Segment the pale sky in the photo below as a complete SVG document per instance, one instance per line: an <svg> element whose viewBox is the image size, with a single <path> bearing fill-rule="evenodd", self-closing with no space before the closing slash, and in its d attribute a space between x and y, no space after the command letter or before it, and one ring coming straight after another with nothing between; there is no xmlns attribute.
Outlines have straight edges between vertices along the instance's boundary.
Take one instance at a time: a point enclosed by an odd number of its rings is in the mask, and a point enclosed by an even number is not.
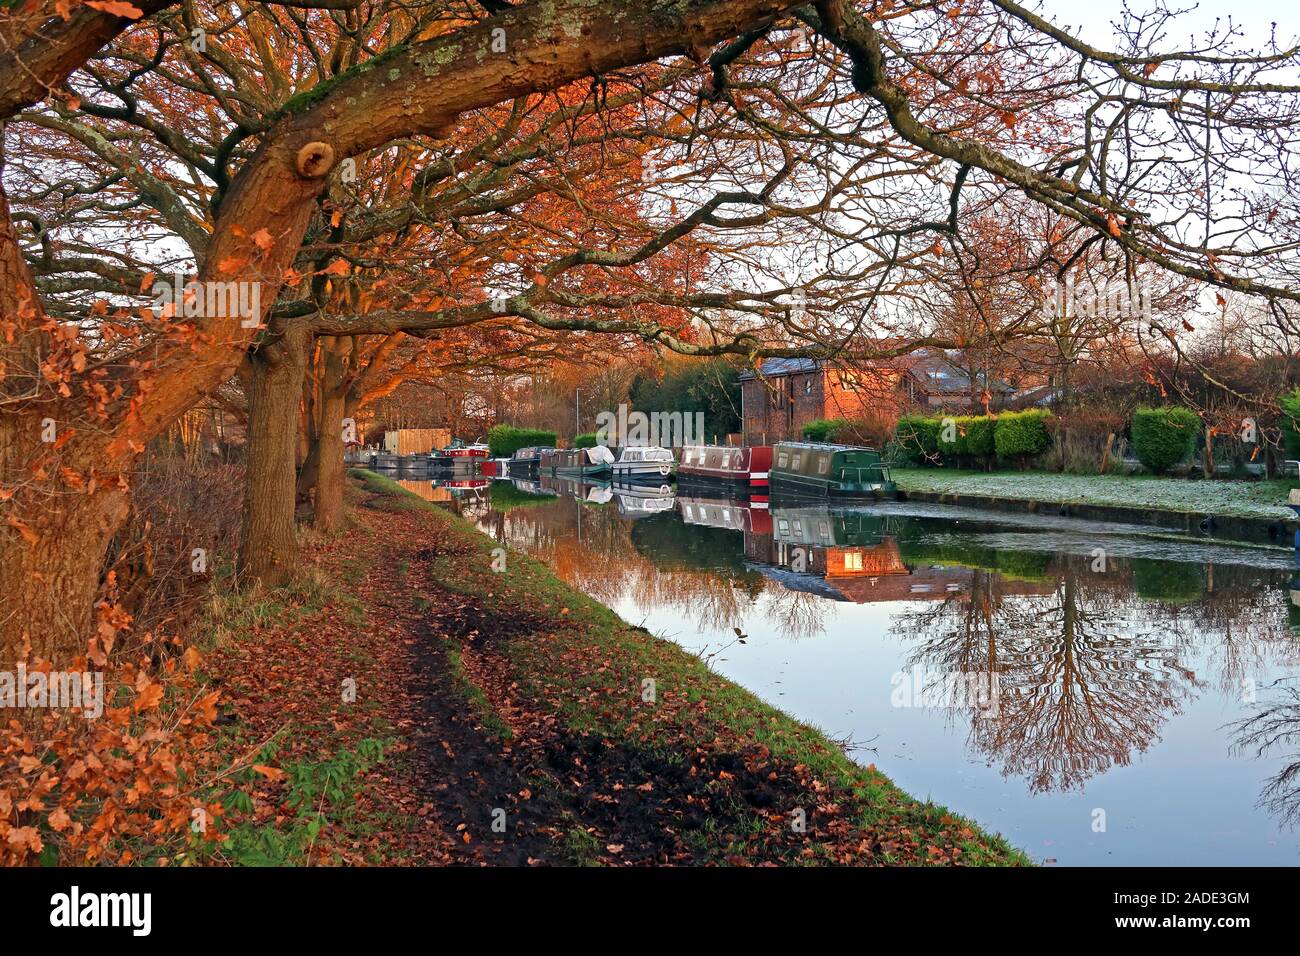
<svg viewBox="0 0 1300 956"><path fill-rule="evenodd" d="M1262 43L1268 36L1272 24L1276 23L1279 40L1283 41L1300 36L1300 4L1292 0L1205 0L1195 5L1189 0L1165 0L1164 5L1175 10L1190 10L1178 19L1184 23L1183 35L1171 34L1173 40L1185 40L1188 30L1203 31L1213 25L1216 18L1229 19L1244 30L1243 42L1254 41ZM1124 7L1122 0L1041 0L1040 11L1059 26L1082 27L1084 39L1096 46L1105 47L1114 34L1110 24L1118 18ZM1160 5L1160 0L1128 0L1128 7L1136 13L1146 12ZM1023 4L1033 9L1034 2Z"/></svg>

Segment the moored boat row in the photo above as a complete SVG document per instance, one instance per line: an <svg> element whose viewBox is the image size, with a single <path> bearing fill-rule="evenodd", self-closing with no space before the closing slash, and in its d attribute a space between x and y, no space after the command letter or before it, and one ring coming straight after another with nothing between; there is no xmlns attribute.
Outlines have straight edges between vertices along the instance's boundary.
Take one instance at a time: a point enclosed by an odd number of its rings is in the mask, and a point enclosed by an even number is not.
<svg viewBox="0 0 1300 956"><path fill-rule="evenodd" d="M511 458L491 459L487 445L452 445L419 460L380 453L370 456L371 467L406 468L420 464L435 469L466 470L499 478L553 476L604 478L627 483L647 482L661 486L675 474L682 485L725 486L748 495L798 498L890 496L897 490L879 451L867 447L805 442L784 442L771 446L685 446L677 463L671 449L654 446L593 447L561 449L542 446L519 448Z"/></svg>

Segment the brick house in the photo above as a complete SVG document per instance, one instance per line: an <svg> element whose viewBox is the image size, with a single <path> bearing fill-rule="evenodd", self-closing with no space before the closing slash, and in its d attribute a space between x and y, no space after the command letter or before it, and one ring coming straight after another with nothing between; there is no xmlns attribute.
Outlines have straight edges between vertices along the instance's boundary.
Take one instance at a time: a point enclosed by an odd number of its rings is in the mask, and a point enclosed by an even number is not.
<svg viewBox="0 0 1300 956"><path fill-rule="evenodd" d="M739 375L742 405L742 441L746 444L763 444L801 438L804 425L820 419L842 419L867 423L887 434L900 414L911 409L940 409L962 412L971 410L973 394L985 391L980 377L973 390L970 376L956 363L961 359L936 350L924 350L890 362L856 366L805 358L765 360L757 372L748 371ZM1014 391L1007 383L995 380L988 388L991 408L1001 407Z"/></svg>

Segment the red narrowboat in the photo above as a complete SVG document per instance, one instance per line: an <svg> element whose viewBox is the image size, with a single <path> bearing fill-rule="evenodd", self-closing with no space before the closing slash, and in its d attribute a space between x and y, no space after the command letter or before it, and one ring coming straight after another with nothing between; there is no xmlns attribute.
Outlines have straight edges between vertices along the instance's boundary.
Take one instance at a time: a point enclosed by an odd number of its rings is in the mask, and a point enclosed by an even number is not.
<svg viewBox="0 0 1300 956"><path fill-rule="evenodd" d="M765 492L769 483L769 473L772 461L772 446L733 447L719 446L687 446L682 449L681 458L677 469L679 480L736 484Z"/></svg>

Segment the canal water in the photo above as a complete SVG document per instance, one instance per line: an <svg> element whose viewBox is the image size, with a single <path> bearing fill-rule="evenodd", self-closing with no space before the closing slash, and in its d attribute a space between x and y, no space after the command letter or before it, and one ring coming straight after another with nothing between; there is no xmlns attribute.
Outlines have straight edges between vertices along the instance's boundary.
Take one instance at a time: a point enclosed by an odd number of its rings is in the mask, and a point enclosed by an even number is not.
<svg viewBox="0 0 1300 956"><path fill-rule="evenodd" d="M1300 857L1300 697L1300 590L1292 551L1227 547L1199 539L1154 536L1143 529L1040 516L1010 516L932 505L757 507L707 492L632 490L547 480L542 483L494 481L477 488L445 488L426 481L403 483L432 500L444 500L494 538L543 560L562 578L650 631L704 656L716 670L797 718L845 742L853 759L877 766L910 794L935 800L1002 834L1041 863L1069 865L1296 865Z"/></svg>

